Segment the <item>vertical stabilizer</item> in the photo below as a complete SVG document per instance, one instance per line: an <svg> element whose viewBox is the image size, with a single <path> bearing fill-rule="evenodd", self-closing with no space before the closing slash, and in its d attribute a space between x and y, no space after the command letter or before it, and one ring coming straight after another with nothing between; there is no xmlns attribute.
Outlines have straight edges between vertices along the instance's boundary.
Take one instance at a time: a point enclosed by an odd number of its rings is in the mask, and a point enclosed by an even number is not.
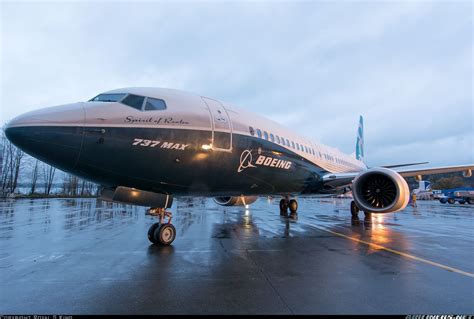
<svg viewBox="0 0 474 319"><path fill-rule="evenodd" d="M360 117L358 129L357 139L356 146L356 159L360 161L363 161L364 159L364 143L363 124L363 118L361 115Z"/></svg>

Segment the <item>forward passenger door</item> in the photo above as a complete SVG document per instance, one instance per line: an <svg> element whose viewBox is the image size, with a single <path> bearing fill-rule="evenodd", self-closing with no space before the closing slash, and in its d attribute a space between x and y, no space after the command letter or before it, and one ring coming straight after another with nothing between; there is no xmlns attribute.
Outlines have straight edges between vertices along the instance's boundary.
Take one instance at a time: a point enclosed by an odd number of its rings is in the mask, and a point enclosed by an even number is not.
<svg viewBox="0 0 474 319"><path fill-rule="evenodd" d="M231 152L232 148L232 124L229 117L227 112L224 107L221 103L215 100L203 97L203 100L207 106L211 116L212 130L212 150L225 151Z"/></svg>

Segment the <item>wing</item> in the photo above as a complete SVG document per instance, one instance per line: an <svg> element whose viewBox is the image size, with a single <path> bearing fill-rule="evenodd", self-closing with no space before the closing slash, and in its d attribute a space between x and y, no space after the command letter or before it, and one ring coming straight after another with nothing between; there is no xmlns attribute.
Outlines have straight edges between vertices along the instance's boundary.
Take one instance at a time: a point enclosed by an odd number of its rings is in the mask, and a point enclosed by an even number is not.
<svg viewBox="0 0 474 319"><path fill-rule="evenodd" d="M415 169L404 169L394 170L399 174L404 177L409 177L414 176L425 175L438 174L456 172L464 172L464 177L468 177L472 176L472 170L474 170L474 163L469 165L449 166L431 168L419 169L421 168Z"/></svg>
<svg viewBox="0 0 474 319"><path fill-rule="evenodd" d="M426 175L447 173L454 172L464 172L464 176L468 177L472 176L472 170L474 170L474 164L468 164L470 165L448 166L431 168L405 169L392 169L404 177L408 177ZM358 175L364 171L359 172L347 173L329 173L323 176L323 182L325 186L331 187L335 188L345 186L351 184L353 179Z"/></svg>
<svg viewBox="0 0 474 319"><path fill-rule="evenodd" d="M408 163L402 164L388 165L384 165L380 167L391 168L404 167L408 166L412 166L424 164L428 164L430 162L420 162L416 163Z"/></svg>

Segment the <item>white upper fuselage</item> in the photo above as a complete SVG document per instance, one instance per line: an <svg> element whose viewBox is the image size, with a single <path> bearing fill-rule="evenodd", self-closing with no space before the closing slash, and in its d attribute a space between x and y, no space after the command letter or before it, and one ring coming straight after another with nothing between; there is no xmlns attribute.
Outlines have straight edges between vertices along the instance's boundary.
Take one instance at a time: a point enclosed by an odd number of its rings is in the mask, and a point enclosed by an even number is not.
<svg viewBox="0 0 474 319"><path fill-rule="evenodd" d="M258 136L258 129L261 133L261 138L273 143L277 144L299 155L307 160L332 173L356 172L368 168L363 162L350 155L343 153L337 149L318 143L314 142L271 120L252 112L244 111L225 102L218 101L224 106L230 118L232 127L231 129L233 134L237 134L251 136L250 128L254 128L254 136ZM195 94L172 89L154 88L124 88L105 92L103 93L129 93L157 98L165 100L169 108L169 110L175 118L184 118L189 121L192 125L186 125L174 124L168 126L171 128L193 129L200 130L209 130L209 124L212 119L202 118L202 109L207 111L207 107L203 100L203 96ZM138 123L134 126L150 127L154 124ZM95 123L86 123L95 126L101 123L93 122ZM121 121L123 114L116 114ZM106 112L106 109L98 109L97 111ZM116 123L111 125L123 125L123 123ZM128 107L125 112L130 113ZM164 111L155 111L160 114ZM282 139L286 139L284 145ZM273 141L271 138L273 134Z"/></svg>
<svg viewBox="0 0 474 319"><path fill-rule="evenodd" d="M205 101L213 101L223 105L230 120L230 129L232 133L247 136L252 136L251 129L253 129L253 136L261 138L285 148L331 173L359 172L367 168L365 164L354 157L343 153L337 149L310 140L275 122L257 114L242 110L229 104L195 94L172 89L154 88L123 88L101 93L103 94L116 93L126 93L139 95L165 100L167 108L162 110L142 112L118 102L83 102L38 110L18 117L9 126L43 126L47 125L97 127L123 127L150 128L154 127L190 130L211 130L219 131L220 129L214 126L211 115Z"/></svg>

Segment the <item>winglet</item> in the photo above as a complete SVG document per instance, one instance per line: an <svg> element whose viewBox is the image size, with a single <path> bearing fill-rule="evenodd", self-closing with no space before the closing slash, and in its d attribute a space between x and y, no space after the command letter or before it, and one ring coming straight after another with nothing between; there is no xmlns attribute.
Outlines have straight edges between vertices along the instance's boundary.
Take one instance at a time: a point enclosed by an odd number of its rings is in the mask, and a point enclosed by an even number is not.
<svg viewBox="0 0 474 319"><path fill-rule="evenodd" d="M360 161L363 161L364 157L364 143L363 124L363 118L361 114L359 121L358 133L357 137L356 148L356 159Z"/></svg>

